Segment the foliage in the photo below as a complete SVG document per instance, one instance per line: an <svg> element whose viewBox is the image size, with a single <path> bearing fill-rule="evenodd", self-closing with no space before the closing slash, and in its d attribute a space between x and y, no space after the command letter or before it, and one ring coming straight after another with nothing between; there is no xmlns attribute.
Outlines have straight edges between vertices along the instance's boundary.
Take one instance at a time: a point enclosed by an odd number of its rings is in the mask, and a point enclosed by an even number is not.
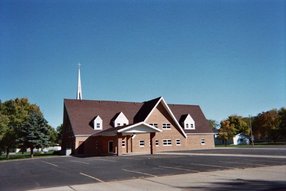
<svg viewBox="0 0 286 191"><path fill-rule="evenodd" d="M62 143L63 128L63 124L62 124L58 126L56 130L57 130L57 143L61 145Z"/></svg>
<svg viewBox="0 0 286 191"><path fill-rule="evenodd" d="M15 98L17 99L12 99L4 102L0 102L0 150L6 152L6 159L7 157L8 159L10 150L15 148L18 147L21 139L23 135L21 135L23 124L25 124L29 117L30 118L30 113L35 113L39 115L43 115L42 114L39 107L38 106L34 104L30 104L28 99L26 98Z"/></svg>
<svg viewBox="0 0 286 191"><path fill-rule="evenodd" d="M229 120L225 120L220 123L221 126L218 132L219 138L223 140L225 145L226 145L228 140L232 139L235 134L236 131L233 123L232 125L231 122Z"/></svg>
<svg viewBox="0 0 286 191"><path fill-rule="evenodd" d="M282 108L278 111L279 119L279 131L281 138L286 139L286 108Z"/></svg>
<svg viewBox="0 0 286 191"><path fill-rule="evenodd" d="M23 122L23 124L19 130L19 137L18 142L19 146L23 149L30 148L31 153L31 157L33 157L33 149L36 148L42 148L48 146L50 137L49 136L49 129L47 123L47 122L42 115L43 114L33 111L31 111L26 121Z"/></svg>
<svg viewBox="0 0 286 191"><path fill-rule="evenodd" d="M49 125L47 125L49 138L49 146L53 146L57 145L58 135L57 131L52 127Z"/></svg>
<svg viewBox="0 0 286 191"><path fill-rule="evenodd" d="M18 136L18 131L22 123L26 120L28 116L28 112L31 111L40 112L40 111L39 107L33 104L30 104L27 98L17 98L13 100L9 100L5 102L1 103L0 111L1 113L0 125L1 131L0 129L1 134L0 139L0 148L6 152L6 157L8 158L9 157L9 153L11 149L16 148L17 144L16 140Z"/></svg>
<svg viewBox="0 0 286 191"><path fill-rule="evenodd" d="M280 125L286 122L283 122L284 110L283 108L279 111L275 109L268 111L260 113L254 118L252 126L253 126L253 133L256 138L256 139L263 140L273 141L275 142L282 136L284 136L280 133L282 133L281 129L283 129L283 125ZM280 115L279 117L279 113L280 111Z"/></svg>
<svg viewBox="0 0 286 191"><path fill-rule="evenodd" d="M219 131L219 138L225 141L225 143L233 138L233 136L239 133L243 133L250 136L251 128L253 133L255 141L268 141L268 142L272 141L275 143L278 141L286 141L286 108L282 108L278 110L274 109L268 111L259 113L258 115L252 118L248 117L245 117L234 115L229 116L227 119L222 121Z"/></svg>
<svg viewBox="0 0 286 191"><path fill-rule="evenodd" d="M212 130L218 129L219 125L217 121L213 120L208 120L211 126Z"/></svg>

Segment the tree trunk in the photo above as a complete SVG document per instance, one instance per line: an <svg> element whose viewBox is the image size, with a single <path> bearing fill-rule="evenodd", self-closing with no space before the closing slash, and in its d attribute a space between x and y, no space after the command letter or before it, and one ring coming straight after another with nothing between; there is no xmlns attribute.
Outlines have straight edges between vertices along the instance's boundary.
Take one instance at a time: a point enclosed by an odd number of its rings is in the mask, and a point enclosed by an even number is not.
<svg viewBox="0 0 286 191"><path fill-rule="evenodd" d="M9 147L7 147L6 150L6 159L9 159Z"/></svg>
<svg viewBox="0 0 286 191"><path fill-rule="evenodd" d="M30 157L33 158L34 152L33 151L33 147L30 147Z"/></svg>

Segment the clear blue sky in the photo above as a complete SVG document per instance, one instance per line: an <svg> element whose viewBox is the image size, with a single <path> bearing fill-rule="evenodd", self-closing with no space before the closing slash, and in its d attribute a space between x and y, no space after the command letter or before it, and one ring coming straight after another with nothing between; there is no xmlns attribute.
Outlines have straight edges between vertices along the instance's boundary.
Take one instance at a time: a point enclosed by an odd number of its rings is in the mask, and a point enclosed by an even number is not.
<svg viewBox="0 0 286 191"><path fill-rule="evenodd" d="M77 66L79 61L82 65L81 70L84 99L135 101L145 101L162 95L168 103L196 104L200 105L208 119L221 120L232 114L247 116L271 109L286 106L286 0L199 0L177 1L173 0L117 1L99 1L27 0L0 0L0 99L4 101L18 97L26 97L33 103L39 105L49 123L55 128L63 122L63 98L75 98L77 83Z"/></svg>

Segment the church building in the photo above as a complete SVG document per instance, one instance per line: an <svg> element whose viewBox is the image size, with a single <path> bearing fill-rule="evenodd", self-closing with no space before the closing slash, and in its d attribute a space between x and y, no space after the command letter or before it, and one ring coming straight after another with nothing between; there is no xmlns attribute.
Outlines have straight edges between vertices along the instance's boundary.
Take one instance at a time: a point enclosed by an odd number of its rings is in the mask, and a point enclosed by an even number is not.
<svg viewBox="0 0 286 191"><path fill-rule="evenodd" d="M164 151L173 151L197 149L205 149L214 148L214 139L212 129L208 121L205 117L199 105L168 104L162 96L154 99L142 102L105 101L99 100L83 100L82 95L80 73L80 68L78 74L78 89L76 99L64 99L64 106L63 137L62 148L65 152L77 155L118 155L144 153L145 154L152 154Z"/></svg>

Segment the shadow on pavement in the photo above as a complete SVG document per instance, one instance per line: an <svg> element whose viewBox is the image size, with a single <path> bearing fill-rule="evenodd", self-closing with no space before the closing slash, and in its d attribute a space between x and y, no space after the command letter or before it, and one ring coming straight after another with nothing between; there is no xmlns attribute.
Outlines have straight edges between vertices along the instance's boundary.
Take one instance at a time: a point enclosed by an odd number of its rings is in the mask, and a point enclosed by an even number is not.
<svg viewBox="0 0 286 191"><path fill-rule="evenodd" d="M217 191L239 191L243 190L260 191L285 191L286 189L286 181L267 181L255 180L251 180L235 179L237 180L230 181L228 180L224 182L216 182L208 184L208 186L204 186L184 187L177 187L186 190L191 190L193 191L198 190Z"/></svg>

